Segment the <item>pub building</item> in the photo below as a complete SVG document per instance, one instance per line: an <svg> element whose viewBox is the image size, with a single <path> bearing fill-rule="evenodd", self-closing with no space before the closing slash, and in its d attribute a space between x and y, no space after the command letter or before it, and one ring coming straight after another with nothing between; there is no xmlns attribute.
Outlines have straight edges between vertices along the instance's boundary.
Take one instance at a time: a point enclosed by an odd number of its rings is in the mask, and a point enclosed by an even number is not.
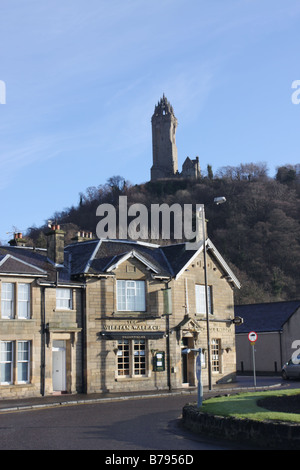
<svg viewBox="0 0 300 470"><path fill-rule="evenodd" d="M126 240L93 239L90 232L79 232L71 244L64 246L64 232L55 224L47 234L47 249L28 248L21 234L16 234L10 245L0 247L0 279L1 301L0 330L0 397L43 396L54 394L98 393L167 390L196 386L196 350L201 349L202 379L205 386L211 380L213 384L234 381L236 373L236 360L234 310L234 288L240 288L239 282L210 239L206 238L206 266L204 262L203 244L194 250L186 249L185 243L162 245ZM210 348L210 368L208 362L207 324L209 324ZM208 312L206 316L205 272L207 279Z"/></svg>

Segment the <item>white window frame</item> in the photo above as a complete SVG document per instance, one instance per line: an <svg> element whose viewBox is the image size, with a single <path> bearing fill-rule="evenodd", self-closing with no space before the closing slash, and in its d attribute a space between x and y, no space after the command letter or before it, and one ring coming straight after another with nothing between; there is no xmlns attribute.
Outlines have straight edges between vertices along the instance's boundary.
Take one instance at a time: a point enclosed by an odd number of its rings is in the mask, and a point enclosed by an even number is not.
<svg viewBox="0 0 300 470"><path fill-rule="evenodd" d="M3 378L1 372L0 373L0 381L1 385L11 385L13 382L13 363L14 359L13 350L13 341L0 341L0 367L2 371L2 368L3 364L10 364L10 380L8 381L3 380ZM5 345L10 344L11 348L11 350L3 350L3 347L4 343ZM8 354L10 354L12 358L8 359L8 358ZM3 356L5 355L6 357Z"/></svg>
<svg viewBox="0 0 300 470"><path fill-rule="evenodd" d="M15 284L10 282L2 282L1 285L1 318L6 319L13 319L14 317L14 308L15 288ZM6 289L8 285L9 287L10 285L10 292ZM6 312L8 311L9 313Z"/></svg>
<svg viewBox="0 0 300 470"><path fill-rule="evenodd" d="M72 310L73 306L73 295L72 288L60 287L56 289L56 309L59 310Z"/></svg>
<svg viewBox="0 0 300 470"><path fill-rule="evenodd" d="M221 373L221 339L217 338L212 338L211 341L211 361L212 373Z"/></svg>
<svg viewBox="0 0 300 470"><path fill-rule="evenodd" d="M199 314L206 314L206 310L205 291L205 285L197 284L195 284L195 303L196 313ZM208 300L208 313L212 315L213 313L212 292L212 286L207 286Z"/></svg>
<svg viewBox="0 0 300 470"><path fill-rule="evenodd" d="M30 284L26 283L19 283L17 286L17 315L19 319L29 319L30 317ZM25 315L23 312L23 308L25 305ZM22 290L25 286L26 288L24 292L22 292ZM22 295L25 294L24 296Z"/></svg>
<svg viewBox="0 0 300 470"><path fill-rule="evenodd" d="M16 353L17 361L17 383L20 384L26 384L30 382L30 341L25 341L21 340L23 341L17 341L17 355ZM24 380L19 380L19 377L20 367L23 367L24 364L26 364L26 379ZM21 349L21 346L23 346L26 344L27 348ZM22 353L23 357L19 358Z"/></svg>
<svg viewBox="0 0 300 470"><path fill-rule="evenodd" d="M130 359L131 355L130 350L130 340L126 339L123 339L118 341L117 362L117 376L120 377L130 377Z"/></svg>
<svg viewBox="0 0 300 470"><path fill-rule="evenodd" d="M140 312L146 310L146 300L145 285L145 281L125 280L117 280L117 311L131 311Z"/></svg>
<svg viewBox="0 0 300 470"><path fill-rule="evenodd" d="M140 338L142 339L121 339L118 341L117 362L117 367L116 374L117 378L129 378L148 377L148 363L147 358L148 344L146 339ZM140 373L143 369L145 373Z"/></svg>

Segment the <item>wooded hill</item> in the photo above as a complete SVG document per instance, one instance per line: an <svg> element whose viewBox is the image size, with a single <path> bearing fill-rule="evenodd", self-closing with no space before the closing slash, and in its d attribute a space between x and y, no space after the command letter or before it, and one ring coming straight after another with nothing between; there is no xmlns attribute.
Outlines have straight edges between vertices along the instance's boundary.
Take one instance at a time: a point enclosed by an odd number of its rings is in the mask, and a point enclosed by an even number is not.
<svg viewBox="0 0 300 470"><path fill-rule="evenodd" d="M109 178L106 184L88 188L85 193L81 193L78 205L52 215L49 219L56 220L66 233L66 243L69 243L78 230L84 230L96 233L96 227L100 217L95 216L99 204L110 203L118 210L119 196L127 196L128 206L138 202L150 209L151 204L160 204L165 203L170 206L175 203L184 204L193 204L193 209L198 204L205 204L208 235L231 267L242 284L240 291L235 291L235 300L237 304L300 299L300 180L295 167L289 165L279 168L275 178L268 177L265 165L247 164L236 167L224 167L214 176L209 165L206 176L197 181L179 178L136 185L132 185L119 176ZM26 235L30 246L46 247L47 222L44 227L29 229ZM225 196L227 203L217 206L213 204L214 197ZM164 240L151 240L150 236L147 241L165 244L171 242ZM171 240L175 242L183 240Z"/></svg>

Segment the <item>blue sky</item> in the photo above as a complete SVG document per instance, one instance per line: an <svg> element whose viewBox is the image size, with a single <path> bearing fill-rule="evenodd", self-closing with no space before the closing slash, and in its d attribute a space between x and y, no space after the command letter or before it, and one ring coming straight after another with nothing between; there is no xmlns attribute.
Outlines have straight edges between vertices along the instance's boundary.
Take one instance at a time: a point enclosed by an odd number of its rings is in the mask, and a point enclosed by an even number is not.
<svg viewBox="0 0 300 470"><path fill-rule="evenodd" d="M179 168L187 156L194 158L198 155L204 171L209 163L215 172L222 166L253 162L267 162L270 176L275 176L276 166L299 163L300 106L292 103L292 81L300 79L300 2L295 0L110 0L0 0L0 79L6 84L6 103L0 105L0 196L1 200L0 241L6 244L14 229L25 232L28 227L41 225L56 212L79 203L79 192L85 192L86 188L103 184L110 176L121 175L135 185L149 180L152 160L151 119L155 105L164 92L172 105L178 121L177 140Z"/></svg>

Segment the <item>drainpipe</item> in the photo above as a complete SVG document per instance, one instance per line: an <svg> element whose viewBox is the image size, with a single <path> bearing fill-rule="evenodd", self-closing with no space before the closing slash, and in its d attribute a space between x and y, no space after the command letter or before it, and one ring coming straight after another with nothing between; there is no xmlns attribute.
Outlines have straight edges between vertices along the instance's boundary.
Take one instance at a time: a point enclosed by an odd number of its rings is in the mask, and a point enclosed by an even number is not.
<svg viewBox="0 0 300 470"><path fill-rule="evenodd" d="M279 331L280 345L280 360L281 362L280 367L280 371L283 365L283 361L282 346L282 335L283 331L281 330Z"/></svg>
<svg viewBox="0 0 300 470"><path fill-rule="evenodd" d="M45 368L46 346L46 319L45 298L45 287L42 287L42 325L41 332L42 330L41 341L42 342L41 347L41 395L45 397Z"/></svg>
<svg viewBox="0 0 300 470"><path fill-rule="evenodd" d="M169 391L172 391L171 372L171 368L170 351L170 331L169 318L169 314L166 314L166 321L167 345L167 367L168 385Z"/></svg>
<svg viewBox="0 0 300 470"><path fill-rule="evenodd" d="M172 291L171 290L168 285L168 283L172 280L170 279L165 282L165 289L163 289L164 301L164 307L165 311L162 316L166 316L166 340L167 372L167 377L168 387L169 391L172 391L171 370L170 344L170 324L169 317L172 313L172 307L169 302L170 298L167 293Z"/></svg>
<svg viewBox="0 0 300 470"><path fill-rule="evenodd" d="M81 311L82 333L82 342L81 340L82 346L82 392L86 394L87 393L86 376L86 314L85 316L86 308L86 286L83 286L81 292Z"/></svg>

